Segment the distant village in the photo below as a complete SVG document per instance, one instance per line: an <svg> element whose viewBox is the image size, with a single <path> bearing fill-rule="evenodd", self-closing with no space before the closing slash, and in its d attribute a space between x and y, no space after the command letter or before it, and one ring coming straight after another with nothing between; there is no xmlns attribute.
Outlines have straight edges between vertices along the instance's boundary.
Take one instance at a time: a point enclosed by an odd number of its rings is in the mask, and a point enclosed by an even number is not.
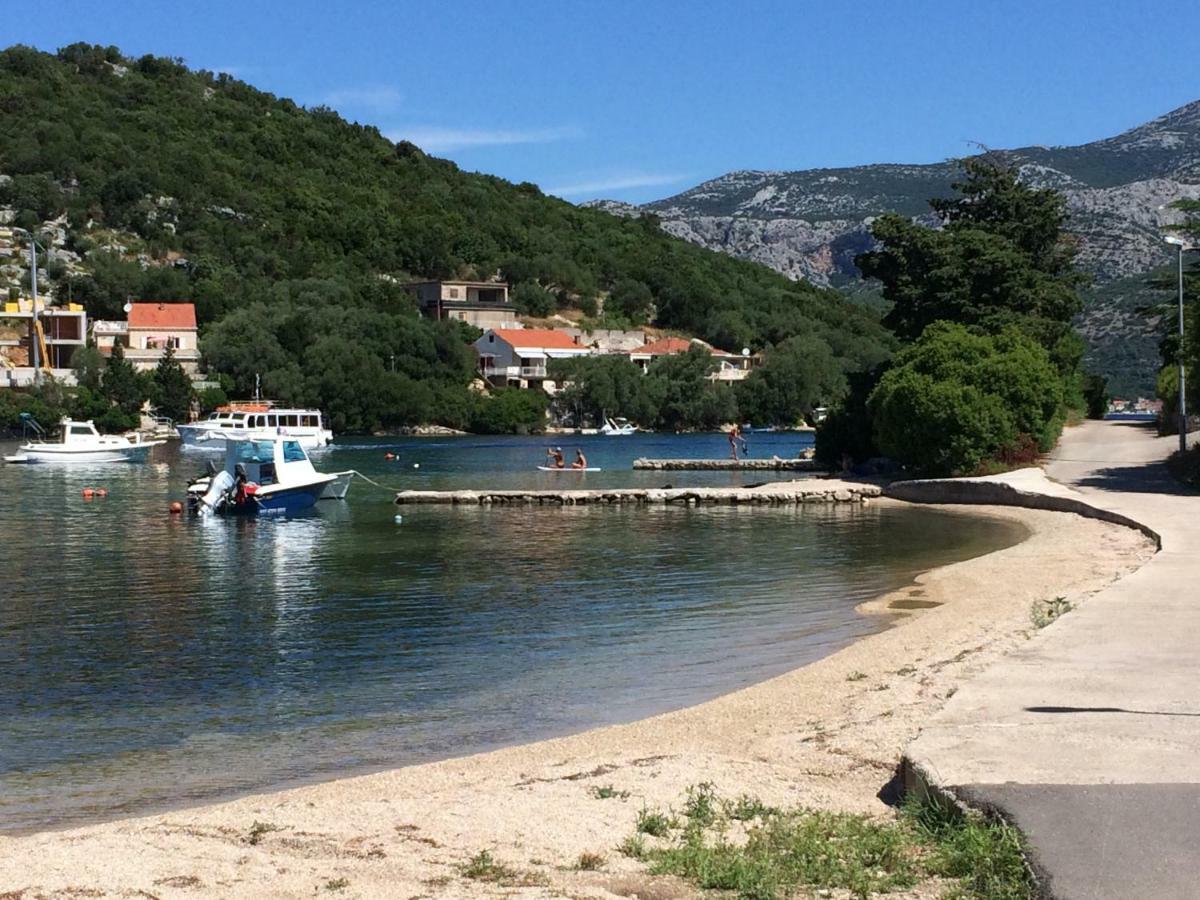
<svg viewBox="0 0 1200 900"><path fill-rule="evenodd" d="M520 322L506 283L439 280L408 283L422 314L432 319L461 321L484 331L473 344L477 355L478 377L492 386L542 390L553 396L558 388L547 367L550 360L596 355L623 355L646 372L656 359L699 349L711 355L715 364L709 379L722 382L743 381L762 361L761 354L717 348L697 339L655 336L643 329L586 331L578 327L526 327ZM80 304L40 301L36 319L31 296L6 301L0 314L0 387L24 387L35 382L34 358L43 372L68 385L76 383L71 361L73 353L90 340L106 358L118 343L136 370L154 369L169 347L198 390L211 384L201 370L195 307L189 302L132 302L125 305L125 320L90 320Z"/></svg>

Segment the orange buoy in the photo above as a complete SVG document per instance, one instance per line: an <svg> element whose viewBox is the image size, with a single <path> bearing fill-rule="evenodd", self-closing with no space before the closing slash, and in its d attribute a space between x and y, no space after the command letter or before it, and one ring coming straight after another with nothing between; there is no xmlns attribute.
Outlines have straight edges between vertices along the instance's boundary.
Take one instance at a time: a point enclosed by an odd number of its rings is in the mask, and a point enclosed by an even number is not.
<svg viewBox="0 0 1200 900"><path fill-rule="evenodd" d="M182 513L183 509L183 504L179 501L173 501L170 505L169 510L171 514L178 514Z"/></svg>
<svg viewBox="0 0 1200 900"><path fill-rule="evenodd" d="M396 454L388 451L385 455L385 459L390 461L396 459Z"/></svg>
<svg viewBox="0 0 1200 900"><path fill-rule="evenodd" d="M82 491L82 497L85 499L92 499L95 492L91 487L85 487Z"/></svg>

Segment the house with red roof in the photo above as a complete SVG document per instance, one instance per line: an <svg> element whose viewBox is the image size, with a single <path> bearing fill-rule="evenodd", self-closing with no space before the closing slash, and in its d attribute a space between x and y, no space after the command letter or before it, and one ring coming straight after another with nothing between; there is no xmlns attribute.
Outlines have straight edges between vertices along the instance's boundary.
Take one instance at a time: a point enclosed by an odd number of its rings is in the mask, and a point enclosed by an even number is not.
<svg viewBox="0 0 1200 900"><path fill-rule="evenodd" d="M740 355L717 349L705 342L698 339L687 339L676 337L667 337L646 344L628 353L630 360L641 367L644 372L648 371L651 364L660 357L685 353L694 348L698 348L710 354L718 364L716 368L708 377L715 381L739 381L745 379L753 368L761 363L761 357L746 350Z"/></svg>
<svg viewBox="0 0 1200 900"><path fill-rule="evenodd" d="M484 379L497 386L541 387L548 378L547 363L552 359L574 358L592 353L592 348L580 344L574 336L561 330L529 328L488 329L473 345L479 358L479 371Z"/></svg>
<svg viewBox="0 0 1200 900"><path fill-rule="evenodd" d="M138 371L154 369L169 347L174 350L175 357L188 374L196 374L199 362L198 335L194 304L190 303L152 302L127 303L127 321L94 321L92 331L96 345L103 355L110 355L114 345L120 343L127 358Z"/></svg>

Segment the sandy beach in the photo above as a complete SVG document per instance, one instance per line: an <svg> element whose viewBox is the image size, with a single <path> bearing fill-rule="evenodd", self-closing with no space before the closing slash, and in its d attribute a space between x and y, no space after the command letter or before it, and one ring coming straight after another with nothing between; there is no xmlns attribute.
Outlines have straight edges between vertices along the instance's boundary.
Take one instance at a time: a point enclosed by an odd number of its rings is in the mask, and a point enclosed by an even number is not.
<svg viewBox="0 0 1200 900"><path fill-rule="evenodd" d="M1030 536L1013 547L926 573L906 589L867 604L864 613L897 616L897 624L804 668L694 707L627 724L479 755L270 793L167 813L19 837L0 837L0 900L48 897L595 897L679 898L692 895L686 884L645 875L643 865L614 850L632 831L641 808L679 806L688 787L709 781L722 796L752 795L770 804L885 814L879 794L892 777L903 748L962 682L1032 634L1031 604L1062 596L1075 605L1150 558L1151 542L1134 530L1060 513L995 507L947 508L961 516L997 516L1026 526ZM520 873L521 884L501 886L469 879L461 868L482 849ZM585 851L605 858L597 871L576 871L576 862ZM596 789L611 785L617 795L601 800Z"/></svg>

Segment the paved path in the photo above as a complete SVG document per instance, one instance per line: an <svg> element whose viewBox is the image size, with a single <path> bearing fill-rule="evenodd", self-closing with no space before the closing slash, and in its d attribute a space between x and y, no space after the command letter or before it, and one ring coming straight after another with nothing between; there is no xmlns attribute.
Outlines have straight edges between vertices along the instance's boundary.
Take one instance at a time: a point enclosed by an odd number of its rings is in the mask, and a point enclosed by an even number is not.
<svg viewBox="0 0 1200 900"><path fill-rule="evenodd" d="M1072 900L1200 898L1200 498L1172 483L1161 462L1177 444L1177 438L1159 439L1143 427L1123 423L1091 422L1067 432L1045 473L1056 482L1046 492L1074 491L1088 502L1140 521L1162 536L1162 550L1151 561L1037 634L1027 645L962 687L905 755L932 780L974 802L1003 809L1030 838L1033 859L1054 897ZM1029 489L1033 480L1027 472L1022 487Z"/></svg>

